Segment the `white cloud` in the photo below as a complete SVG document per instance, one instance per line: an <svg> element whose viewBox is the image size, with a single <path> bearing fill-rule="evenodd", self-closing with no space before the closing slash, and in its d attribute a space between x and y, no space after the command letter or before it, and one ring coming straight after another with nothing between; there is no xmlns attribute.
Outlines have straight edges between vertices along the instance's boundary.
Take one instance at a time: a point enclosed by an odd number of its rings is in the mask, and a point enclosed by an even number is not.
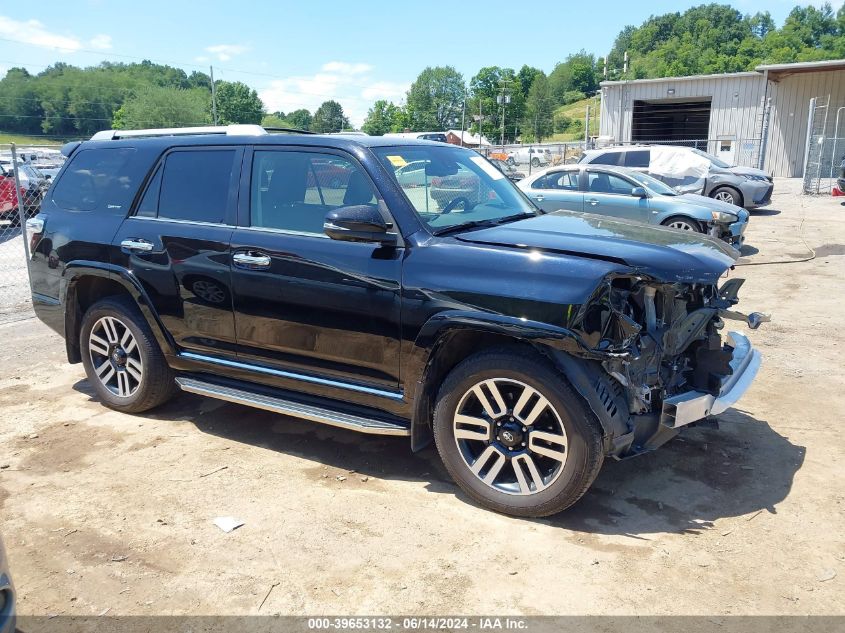
<svg viewBox="0 0 845 633"><path fill-rule="evenodd" d="M89 42L89 46L94 49L101 50L107 50L112 48L112 37L108 35L102 34L98 34L93 37Z"/></svg>
<svg viewBox="0 0 845 633"><path fill-rule="evenodd" d="M210 62L210 58L207 56L198 56L193 59L197 62L202 63Z"/></svg>
<svg viewBox="0 0 845 633"><path fill-rule="evenodd" d="M0 36L7 37L16 41L42 47L62 49L69 52L74 52L82 48L82 43L78 38L59 34L47 30L43 24L37 20L19 21L0 15Z"/></svg>
<svg viewBox="0 0 845 633"><path fill-rule="evenodd" d="M220 44L216 45L205 47L205 51L217 57L221 61L227 61L231 60L233 56L240 55L248 51L249 47L244 45L234 44Z"/></svg>
<svg viewBox="0 0 845 633"><path fill-rule="evenodd" d="M370 64L332 61L321 66L321 71L312 75L296 76L271 81L269 85L257 92L269 111L278 111L289 112L304 107L313 113L323 102L332 99L338 101L342 106L346 115L355 127L360 127L366 116L367 111L375 100L385 99L397 102L403 99L410 83L391 82L374 78L371 73L374 69Z"/></svg>

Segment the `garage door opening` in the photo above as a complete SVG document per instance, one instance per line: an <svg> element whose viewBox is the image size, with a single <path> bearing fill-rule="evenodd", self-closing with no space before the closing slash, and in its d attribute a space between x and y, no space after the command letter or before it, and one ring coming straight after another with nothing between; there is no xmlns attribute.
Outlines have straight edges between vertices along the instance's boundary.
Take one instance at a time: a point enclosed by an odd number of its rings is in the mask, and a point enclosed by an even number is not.
<svg viewBox="0 0 845 633"><path fill-rule="evenodd" d="M634 100L633 108L632 142L672 142L684 145L697 145L693 143L686 143L682 141L704 140L708 138L711 104L711 98L693 100L675 101L660 100L656 101ZM702 148L706 149L705 141Z"/></svg>

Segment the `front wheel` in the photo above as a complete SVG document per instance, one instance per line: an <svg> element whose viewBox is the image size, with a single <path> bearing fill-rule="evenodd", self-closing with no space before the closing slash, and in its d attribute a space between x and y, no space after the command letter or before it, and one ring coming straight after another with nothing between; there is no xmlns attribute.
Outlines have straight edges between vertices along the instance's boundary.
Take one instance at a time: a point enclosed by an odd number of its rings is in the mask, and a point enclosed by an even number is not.
<svg viewBox="0 0 845 633"><path fill-rule="evenodd" d="M533 168L537 168L540 166L540 162L539 158L535 158L537 157L531 159L531 165Z"/></svg>
<svg viewBox="0 0 845 633"><path fill-rule="evenodd" d="M108 297L97 302L84 314L80 335L80 347L83 363L88 379L102 402L111 408L128 413L140 413L166 402L177 390L172 369L168 366L149 326L135 303L127 297Z"/></svg>
<svg viewBox="0 0 845 633"><path fill-rule="evenodd" d="M667 227L685 231L689 231L702 233L704 232L700 224L694 219L682 216L674 216L664 221L663 225Z"/></svg>
<svg viewBox="0 0 845 633"><path fill-rule="evenodd" d="M434 436L438 451L450 475L465 492L482 505L505 514L528 517L548 516L562 511L580 499L594 480L603 462L602 436L598 423L583 401L549 363L525 351L502 349L479 353L462 362L450 373L441 388L434 414Z"/></svg>
<svg viewBox="0 0 845 633"><path fill-rule="evenodd" d="M731 187L720 187L711 192L711 197L717 200L738 206L742 206L742 198L740 193Z"/></svg>

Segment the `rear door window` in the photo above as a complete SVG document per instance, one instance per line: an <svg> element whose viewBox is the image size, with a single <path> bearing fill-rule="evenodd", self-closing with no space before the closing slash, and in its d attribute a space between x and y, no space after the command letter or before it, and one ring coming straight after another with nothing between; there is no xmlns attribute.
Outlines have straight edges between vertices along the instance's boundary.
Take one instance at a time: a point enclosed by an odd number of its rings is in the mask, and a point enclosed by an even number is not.
<svg viewBox="0 0 845 633"><path fill-rule="evenodd" d="M144 215L152 215L156 187L161 186L158 194L157 217L176 220L225 224L230 206L230 195L239 173L239 164L235 160L239 151L235 149L204 149L200 150L178 150L167 155L163 167L159 169L161 177L156 174L142 200L139 210Z"/></svg>
<svg viewBox="0 0 845 633"><path fill-rule="evenodd" d="M599 155L589 161L591 164L608 165L618 165L620 157L622 156L622 152L606 152Z"/></svg>
<svg viewBox="0 0 845 633"><path fill-rule="evenodd" d="M627 167L642 168L648 168L650 160L650 150L632 150L626 152L625 155L624 165Z"/></svg>
<svg viewBox="0 0 845 633"><path fill-rule="evenodd" d="M127 209L134 195L137 183L133 182L133 172L128 168L128 164L135 153L135 149L123 147L82 150L76 153L53 189L52 200L58 207L72 211L118 210Z"/></svg>

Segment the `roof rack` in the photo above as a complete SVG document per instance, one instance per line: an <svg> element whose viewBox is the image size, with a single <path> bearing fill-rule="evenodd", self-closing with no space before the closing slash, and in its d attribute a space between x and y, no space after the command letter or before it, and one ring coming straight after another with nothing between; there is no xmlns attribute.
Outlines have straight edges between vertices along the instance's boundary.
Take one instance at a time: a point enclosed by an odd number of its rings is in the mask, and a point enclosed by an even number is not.
<svg viewBox="0 0 845 633"><path fill-rule="evenodd" d="M209 126L131 130L106 130L95 133L90 140L115 140L123 138L140 137L171 136L210 134L253 136L258 135L266 135L268 131L259 125L249 124L235 124L223 126Z"/></svg>

